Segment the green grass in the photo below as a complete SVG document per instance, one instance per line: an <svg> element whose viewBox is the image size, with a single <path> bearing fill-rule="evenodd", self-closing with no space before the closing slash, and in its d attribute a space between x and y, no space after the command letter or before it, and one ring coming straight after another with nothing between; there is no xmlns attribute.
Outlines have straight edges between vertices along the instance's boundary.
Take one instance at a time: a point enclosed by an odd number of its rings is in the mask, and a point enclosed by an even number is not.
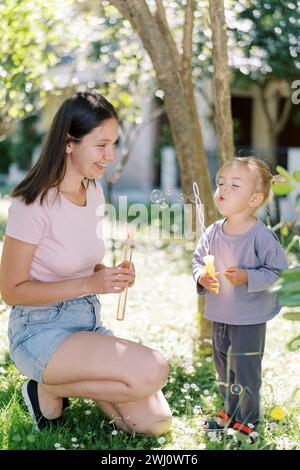
<svg viewBox="0 0 300 470"><path fill-rule="evenodd" d="M116 449L170 449L174 450L201 449L230 449L236 447L237 435L220 439L213 434L206 436L201 427L205 420L215 416L221 405L211 355L211 343L207 341L200 346L196 317L197 301L189 264L193 252L187 252L183 243L162 244L158 241L154 243L144 243L140 241L134 252L134 260L137 272L137 282L129 292L125 320L121 322L116 321L117 296L109 295L101 296L102 316L105 325L113 329L116 335L142 343L161 352L169 361L171 372L164 390L174 416L172 430L162 438L126 434L119 431L115 433L115 427L91 400L71 399L71 407L64 412L64 424L59 429L37 433L33 429L32 422L21 396L21 386L26 378L20 374L10 361L7 349L7 325L9 310L3 305L0 319L0 449L56 449L55 445L69 450ZM240 449L300 449L300 411L299 400L300 352L290 352L285 345L290 338L299 334L299 323L285 320L280 315L268 324L266 350L263 362L263 380L262 395L263 417L256 444L251 445L243 438ZM287 412L283 420L275 421L270 416L271 409L278 406ZM122 260L122 251L117 250L118 260ZM110 264L109 252L105 261Z"/></svg>

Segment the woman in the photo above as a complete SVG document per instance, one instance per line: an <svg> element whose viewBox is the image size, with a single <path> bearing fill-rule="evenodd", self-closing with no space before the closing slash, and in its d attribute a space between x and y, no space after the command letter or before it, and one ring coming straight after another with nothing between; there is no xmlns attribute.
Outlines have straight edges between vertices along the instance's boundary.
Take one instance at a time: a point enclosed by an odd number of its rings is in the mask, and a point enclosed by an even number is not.
<svg viewBox="0 0 300 470"><path fill-rule="evenodd" d="M1 260L0 285L2 299L12 307L9 320L9 347L12 360L18 369L30 379L23 386L22 393L37 430L59 423L63 408L67 406L67 397L80 397L93 400L122 429L129 432L159 435L168 431L171 425L171 411L161 391L167 379L169 371L168 364L161 354L147 347L117 337L100 322L100 304L96 294L119 293L134 283L135 273L133 263L124 262L115 268L109 268L100 263L104 255L104 246L101 234L101 213L104 207L103 191L97 180L102 177L108 164L115 160L115 147L118 136L117 115L112 105L98 93L78 92L63 103L55 115L48 137L38 161L21 183L13 190Z"/></svg>

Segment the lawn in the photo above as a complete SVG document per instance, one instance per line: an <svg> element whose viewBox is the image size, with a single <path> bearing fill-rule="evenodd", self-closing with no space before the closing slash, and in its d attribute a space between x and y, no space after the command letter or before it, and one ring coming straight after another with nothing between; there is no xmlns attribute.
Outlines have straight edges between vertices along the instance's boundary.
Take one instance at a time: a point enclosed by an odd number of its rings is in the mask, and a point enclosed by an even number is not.
<svg viewBox="0 0 300 470"><path fill-rule="evenodd" d="M106 325L114 330L116 335L139 342L159 350L169 361L171 371L168 382L163 390L171 406L174 418L171 431L161 438L126 434L117 430L107 417L102 414L91 400L71 399L71 407L64 412L64 425L58 430L35 432L29 415L21 397L21 386L25 379L10 362L7 350L7 325L9 310L5 305L1 305L0 320L0 449L71 449L100 450L157 449L188 450L231 449L237 446L238 437L235 433L219 437L213 432L206 436L201 427L206 419L215 415L220 406L220 402L211 355L211 346L209 341L201 345L198 336L199 329L196 318L197 302L194 283L190 271L191 251L187 251L185 245L179 242L164 243L158 239L155 243L139 240L134 253L137 276L136 284L129 292L125 321L121 322L116 321L117 296L105 295L99 297L102 304L102 317ZM300 324L283 319L282 313L268 324L266 350L263 362L263 376L262 399L263 417L256 443L251 445L246 437L242 439L239 449L300 449L300 407L299 402L300 352L291 352L285 347L288 340L299 333ZM282 419L271 418L271 412L278 406L286 412ZM107 265L112 260L109 251L106 256ZM122 250L117 250L118 260L122 260Z"/></svg>

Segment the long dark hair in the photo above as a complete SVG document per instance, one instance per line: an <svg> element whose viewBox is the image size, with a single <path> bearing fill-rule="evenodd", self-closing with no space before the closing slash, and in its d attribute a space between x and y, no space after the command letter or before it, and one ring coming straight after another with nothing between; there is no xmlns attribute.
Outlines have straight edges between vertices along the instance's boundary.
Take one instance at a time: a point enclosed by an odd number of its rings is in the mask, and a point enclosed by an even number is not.
<svg viewBox="0 0 300 470"><path fill-rule="evenodd" d="M12 197L22 196L26 204L31 204L41 194L40 205L51 187L57 187L57 195L59 191L59 185L65 176L66 166L66 146L68 137L67 134L71 135L71 140L75 143L80 143L83 137L107 120L112 118L117 119L117 114L112 104L106 100L103 96L95 92L77 92L62 103L53 119L48 136L43 146L39 159L25 177L12 191L10 195ZM96 180L87 178L87 188L90 181L96 186Z"/></svg>

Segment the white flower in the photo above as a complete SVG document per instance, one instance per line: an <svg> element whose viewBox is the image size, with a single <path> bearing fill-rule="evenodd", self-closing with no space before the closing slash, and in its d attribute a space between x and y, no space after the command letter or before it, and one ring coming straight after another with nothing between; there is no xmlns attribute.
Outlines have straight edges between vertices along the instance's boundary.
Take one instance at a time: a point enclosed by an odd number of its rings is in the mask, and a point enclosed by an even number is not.
<svg viewBox="0 0 300 470"><path fill-rule="evenodd" d="M246 439L248 440L246 442L250 444L252 443L252 441L250 437Z"/></svg>
<svg viewBox="0 0 300 470"><path fill-rule="evenodd" d="M166 442L166 438L162 436L163 437L159 437L157 440L157 442L161 445L165 443Z"/></svg>
<svg viewBox="0 0 300 470"><path fill-rule="evenodd" d="M54 446L56 448L60 448L61 446L61 444L59 443L55 443Z"/></svg>
<svg viewBox="0 0 300 470"><path fill-rule="evenodd" d="M212 440L216 438L217 436L216 437L216 432L214 431L210 431L212 432L208 432L207 434L210 440Z"/></svg>
<svg viewBox="0 0 300 470"><path fill-rule="evenodd" d="M227 434L230 435L234 436L232 435L236 434L236 431L234 429L230 428L227 429Z"/></svg>
<svg viewBox="0 0 300 470"><path fill-rule="evenodd" d="M173 394L173 393L174 392L170 391L166 393L165 396L167 399L171 398Z"/></svg>
<svg viewBox="0 0 300 470"><path fill-rule="evenodd" d="M273 432L277 432L279 429L279 427L277 423L273 422L271 422L269 426L271 431Z"/></svg>
<svg viewBox="0 0 300 470"><path fill-rule="evenodd" d="M59 447L55 450L67 450L63 447Z"/></svg>
<svg viewBox="0 0 300 470"><path fill-rule="evenodd" d="M206 448L206 444L205 443L201 443L200 445L199 443L198 449L201 450L207 449Z"/></svg>
<svg viewBox="0 0 300 470"><path fill-rule="evenodd" d="M76 437L72 437L71 440L72 442L76 443L77 442L77 438Z"/></svg>
<svg viewBox="0 0 300 470"><path fill-rule="evenodd" d="M187 394L184 398L187 400L192 400L192 398L188 395Z"/></svg>
<svg viewBox="0 0 300 470"><path fill-rule="evenodd" d="M190 384L186 383L183 385L184 389L189 389L190 388Z"/></svg>
<svg viewBox="0 0 300 470"><path fill-rule="evenodd" d="M79 444L72 444L72 447L76 448L79 447Z"/></svg>
<svg viewBox="0 0 300 470"><path fill-rule="evenodd" d="M248 425L247 425L250 429L254 429L254 425L252 423L248 423Z"/></svg>
<svg viewBox="0 0 300 470"><path fill-rule="evenodd" d="M86 410L85 413L87 415L91 415L91 411L90 410Z"/></svg>
<svg viewBox="0 0 300 470"><path fill-rule="evenodd" d="M203 392L204 395L207 396L211 393L210 392L208 389L205 389Z"/></svg>
<svg viewBox="0 0 300 470"><path fill-rule="evenodd" d="M117 435L118 433L118 431L117 430L113 430L112 433L112 435Z"/></svg>
<svg viewBox="0 0 300 470"><path fill-rule="evenodd" d="M255 439L260 435L256 432L254 431L250 433L249 436L253 438L254 439Z"/></svg>
<svg viewBox="0 0 300 470"><path fill-rule="evenodd" d="M175 382L175 378L173 377L172 376L169 380L170 383L174 383Z"/></svg>
<svg viewBox="0 0 300 470"><path fill-rule="evenodd" d="M5 369L2 367L0 367L0 374L5 374L6 373L6 369Z"/></svg>
<svg viewBox="0 0 300 470"><path fill-rule="evenodd" d="M212 358L210 357L206 357L205 360L206 362L211 363L212 362Z"/></svg>
<svg viewBox="0 0 300 470"><path fill-rule="evenodd" d="M191 384L191 388L196 391L199 391L199 387L195 384Z"/></svg>

